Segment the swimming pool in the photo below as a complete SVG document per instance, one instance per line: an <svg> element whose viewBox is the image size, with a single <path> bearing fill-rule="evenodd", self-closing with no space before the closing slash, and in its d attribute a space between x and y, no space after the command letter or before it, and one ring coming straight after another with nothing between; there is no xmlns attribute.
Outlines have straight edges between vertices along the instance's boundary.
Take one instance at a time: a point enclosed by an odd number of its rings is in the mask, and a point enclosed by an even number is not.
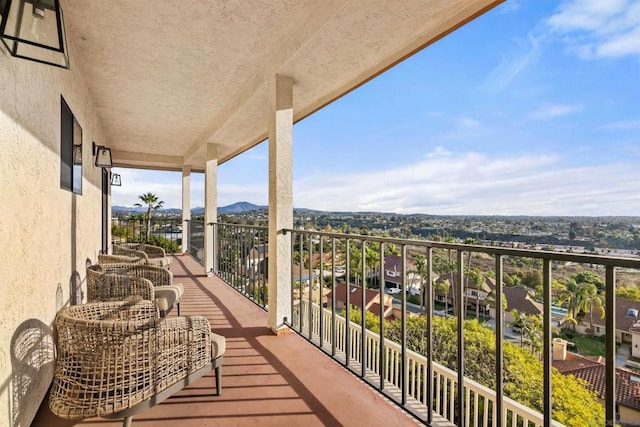
<svg viewBox="0 0 640 427"><path fill-rule="evenodd" d="M552 305L551 308L552 315L553 314L557 315L566 316L567 314L567 309L564 308L559 306Z"/></svg>

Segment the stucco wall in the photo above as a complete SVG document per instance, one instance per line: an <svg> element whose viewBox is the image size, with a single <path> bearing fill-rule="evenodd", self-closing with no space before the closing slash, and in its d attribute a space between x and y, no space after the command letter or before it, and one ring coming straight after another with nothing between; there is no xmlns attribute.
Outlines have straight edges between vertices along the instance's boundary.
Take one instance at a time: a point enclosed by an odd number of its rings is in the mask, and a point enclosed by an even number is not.
<svg viewBox="0 0 640 427"><path fill-rule="evenodd" d="M73 46L69 46L72 70L65 70L11 57L0 44L0 328L0 426L29 426L51 382L54 366L53 322L56 312L71 301L74 272L83 288L78 297L84 297L85 261L95 260L101 244L101 171L92 164L91 141L107 146L81 72L81 58L73 57ZM75 196L69 191L60 188L60 121L61 95L64 97L83 130L83 194Z"/></svg>

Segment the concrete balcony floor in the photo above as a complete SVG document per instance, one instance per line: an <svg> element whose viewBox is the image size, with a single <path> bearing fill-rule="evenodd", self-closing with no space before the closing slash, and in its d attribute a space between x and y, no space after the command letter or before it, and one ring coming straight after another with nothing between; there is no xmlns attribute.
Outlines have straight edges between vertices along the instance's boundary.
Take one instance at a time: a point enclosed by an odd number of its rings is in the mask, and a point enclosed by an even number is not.
<svg viewBox="0 0 640 427"><path fill-rule="evenodd" d="M213 372L203 377L161 404L133 418L133 426L246 426L342 425L349 426L376 425L416 425L417 421L295 333L275 336L267 326L267 313L216 277L208 277L203 274L203 267L189 256L174 257L171 268L175 280L184 284L185 290L181 315L205 315L216 332L226 337L227 345L222 372L222 396L215 396L215 379ZM84 421L76 425L89 426L122 426L122 420L108 420L97 418Z"/></svg>

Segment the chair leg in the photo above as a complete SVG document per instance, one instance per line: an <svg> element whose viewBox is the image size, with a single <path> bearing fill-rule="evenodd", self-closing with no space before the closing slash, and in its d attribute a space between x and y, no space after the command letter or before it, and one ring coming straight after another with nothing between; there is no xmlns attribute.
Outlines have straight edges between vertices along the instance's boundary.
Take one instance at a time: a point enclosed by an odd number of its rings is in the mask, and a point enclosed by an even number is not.
<svg viewBox="0 0 640 427"><path fill-rule="evenodd" d="M123 421L123 427L131 427L132 423L132 416L128 416L130 417L125 417Z"/></svg>
<svg viewBox="0 0 640 427"><path fill-rule="evenodd" d="M221 394L221 366L217 366L216 368L215 366L216 386L216 393L219 397Z"/></svg>
<svg viewBox="0 0 640 427"><path fill-rule="evenodd" d="M176 303L177 307L177 313L179 317L181 312L180 302L178 302Z"/></svg>

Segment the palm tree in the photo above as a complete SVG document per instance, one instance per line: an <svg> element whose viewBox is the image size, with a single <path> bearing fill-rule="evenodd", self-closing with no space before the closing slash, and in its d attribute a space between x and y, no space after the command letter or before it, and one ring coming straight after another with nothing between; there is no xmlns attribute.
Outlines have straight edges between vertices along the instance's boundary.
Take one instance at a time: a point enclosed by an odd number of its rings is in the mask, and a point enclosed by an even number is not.
<svg viewBox="0 0 640 427"><path fill-rule="evenodd" d="M135 203L134 206L142 207L144 203L147 208L147 212L146 217L147 221L146 238L148 240L150 235L151 223L151 214L153 210L156 210L162 207L165 201L160 201L156 195L150 192L137 196L143 203Z"/></svg>
<svg viewBox="0 0 640 427"><path fill-rule="evenodd" d="M520 328L520 344L523 348L523 341L525 333L525 328L527 328L528 320L528 315L525 313L515 309L511 310L511 314L514 320L508 325L513 328L514 326Z"/></svg>
<svg viewBox="0 0 640 427"><path fill-rule="evenodd" d="M420 306L424 313L425 305L424 301L425 293L424 285L425 283L425 278L427 274L426 267L426 259L425 255L421 254L414 254L415 264L415 270L412 272L420 276Z"/></svg>
<svg viewBox="0 0 640 427"><path fill-rule="evenodd" d="M445 318L448 314L448 293L450 289L451 285L448 279L444 279L439 282L434 282L434 291L436 291L441 294L444 295L445 303Z"/></svg>

